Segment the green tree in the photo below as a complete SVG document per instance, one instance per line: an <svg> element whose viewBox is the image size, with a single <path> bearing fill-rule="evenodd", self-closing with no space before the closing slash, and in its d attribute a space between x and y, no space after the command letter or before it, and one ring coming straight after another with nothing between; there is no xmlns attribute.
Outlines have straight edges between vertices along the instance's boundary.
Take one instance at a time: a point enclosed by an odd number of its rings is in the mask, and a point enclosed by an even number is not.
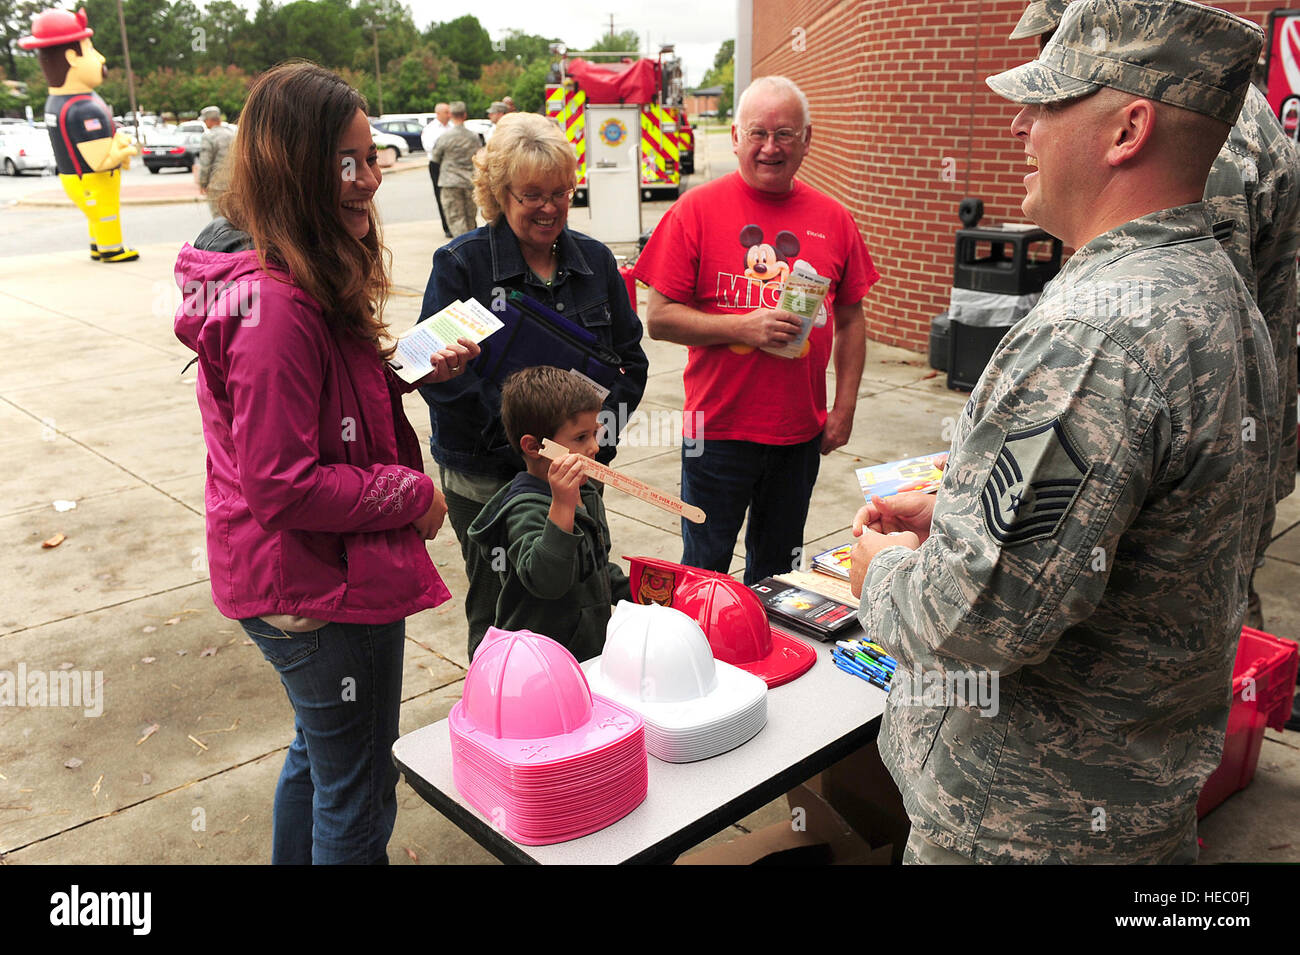
<svg viewBox="0 0 1300 955"><path fill-rule="evenodd" d="M630 51L634 52L640 50L640 37L636 30L625 30L611 35L607 34L601 37L588 47L589 51L625 52Z"/></svg>
<svg viewBox="0 0 1300 955"><path fill-rule="evenodd" d="M499 59L514 62L525 68L538 60L544 60L548 62L554 58L550 53L550 44L563 42L556 38L549 39L538 35L528 34L516 28L507 31L505 37L493 44Z"/></svg>
<svg viewBox="0 0 1300 955"><path fill-rule="evenodd" d="M197 7L187 0L177 9L167 0L122 0L123 20L125 24L132 68L136 75L144 75L163 66L180 66L189 64L193 57L191 27L199 24ZM115 0L85 0L89 26L96 31L93 39L97 50L105 56L109 67L126 67Z"/></svg>
<svg viewBox="0 0 1300 955"><path fill-rule="evenodd" d="M722 42L713 64L713 69L719 72L727 63L734 61L734 47L735 43L734 39L729 39Z"/></svg>
<svg viewBox="0 0 1300 955"><path fill-rule="evenodd" d="M281 8L276 5L273 0L259 0L251 28L251 48L248 53L248 60L241 65L254 72L261 72L289 56L284 52L287 42L287 26L281 15Z"/></svg>
<svg viewBox="0 0 1300 955"><path fill-rule="evenodd" d="M374 69L374 35L367 23L378 24L381 28L378 33L379 58L385 72L389 68L389 64L411 52L426 45L414 23L410 9L396 0L361 0L351 14L353 25L360 30L363 44L354 51L351 65L357 69Z"/></svg>
<svg viewBox="0 0 1300 955"><path fill-rule="evenodd" d="M701 87L721 86L722 90L718 107L719 118L725 117L733 108L734 88L734 40L726 40L722 45L714 61L714 66L707 71L701 83Z"/></svg>
<svg viewBox="0 0 1300 955"><path fill-rule="evenodd" d="M550 67L549 61L537 60L528 66L516 81L511 94L518 110L528 112L543 112L545 100L545 88Z"/></svg>
<svg viewBox="0 0 1300 955"><path fill-rule="evenodd" d="M484 66L478 83L486 96L493 100L501 100L507 95L512 95L513 85L524 72L523 67L515 63L503 60L498 60Z"/></svg>
<svg viewBox="0 0 1300 955"><path fill-rule="evenodd" d="M283 22L285 41L276 61L292 57L302 57L333 70L351 64L356 50L365 40L359 27L353 27L350 7L347 0L295 0L277 11Z"/></svg>
<svg viewBox="0 0 1300 955"><path fill-rule="evenodd" d="M424 34L426 39L434 43L439 52L454 59L463 78L473 81L478 79L484 65L494 59L495 53L488 33L473 15L465 15L451 21L431 24Z"/></svg>
<svg viewBox="0 0 1300 955"><path fill-rule="evenodd" d="M455 89L460 81L457 65L452 60L437 53L430 47L422 46L389 64L383 74L385 109L390 112L432 112L437 102L446 100L443 91Z"/></svg>
<svg viewBox="0 0 1300 955"><path fill-rule="evenodd" d="M202 31L192 42L192 47L197 44L196 61L208 67L247 63L253 48L251 32L252 26L245 11L232 0L212 0L207 5L197 27Z"/></svg>
<svg viewBox="0 0 1300 955"><path fill-rule="evenodd" d="M26 97L21 97L11 90L5 81L6 75L4 70L0 68L0 114L11 112L20 112L27 103Z"/></svg>
<svg viewBox="0 0 1300 955"><path fill-rule="evenodd" d="M373 68L367 71L348 68L341 68L336 72L351 86L357 90L366 99L370 114L377 114L377 92L376 81Z"/></svg>
<svg viewBox="0 0 1300 955"><path fill-rule="evenodd" d="M30 33L32 17L48 5L38 0L0 0L0 41L3 45L4 66L10 78L20 78L19 59L30 56L18 48L17 43L19 38Z"/></svg>

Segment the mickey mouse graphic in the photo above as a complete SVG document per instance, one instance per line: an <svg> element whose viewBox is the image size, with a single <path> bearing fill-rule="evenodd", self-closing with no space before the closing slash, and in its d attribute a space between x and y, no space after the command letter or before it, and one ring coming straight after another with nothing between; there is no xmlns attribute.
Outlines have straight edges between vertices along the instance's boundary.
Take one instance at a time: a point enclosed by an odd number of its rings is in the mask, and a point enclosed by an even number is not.
<svg viewBox="0 0 1300 955"><path fill-rule="evenodd" d="M793 232L786 230L777 231L771 244L764 241L763 229L755 224L748 224L739 232L739 242L746 249L744 277L765 286L775 285L778 291L784 284L794 265L801 264L814 275L818 273L807 261L795 259L801 248L799 240ZM754 346L734 343L728 346L734 353L745 354L754 350ZM815 317L814 328L826 324L827 316L823 305ZM798 357L803 358L810 350L810 343L806 340Z"/></svg>
<svg viewBox="0 0 1300 955"><path fill-rule="evenodd" d="M750 224L741 229L739 237L740 244L747 249L745 277L766 284L777 282L783 283L790 270L790 259L799 253L800 244L796 236L788 230L779 231L770 245L763 241L763 230L758 225Z"/></svg>

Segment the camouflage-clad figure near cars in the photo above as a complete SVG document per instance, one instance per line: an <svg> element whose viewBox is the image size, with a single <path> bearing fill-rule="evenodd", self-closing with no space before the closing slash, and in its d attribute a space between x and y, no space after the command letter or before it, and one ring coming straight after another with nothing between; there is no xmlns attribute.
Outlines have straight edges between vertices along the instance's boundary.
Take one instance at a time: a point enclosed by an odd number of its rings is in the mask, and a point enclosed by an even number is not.
<svg viewBox="0 0 1300 955"><path fill-rule="evenodd" d="M958 860L1044 862L1190 862L1196 858L1196 800L1221 751L1230 699L1232 661L1275 451L1265 428L1278 403L1276 371L1268 332L1245 284L1216 240L1201 195L1213 154L1238 113L1263 36L1248 22L1185 0L1083 0L1071 6L1039 60L987 80L996 93L1028 106L1012 125L1039 171L1027 178L1026 213L1052 232L1053 217L1092 224L1117 195L1104 184L1131 162L1127 187L1149 174L1151 194L1187 195L1182 203L1148 209L1096 231L1061 235L1080 248L999 347L956 425L943 485L913 537L890 538L868 529L853 551L862 623L911 676L890 695L879 745L912 819L911 861L936 857L926 846ZM1160 185L1134 158L1175 154L1152 130L1173 130L1187 110L1212 119L1201 165ZM941 701L910 695L920 671L953 688L964 674L999 674L997 706L978 707L949 691ZM1149 123L1128 142L1088 140L1090 94L1113 96L1096 107ZM897 530L869 504L855 522ZM1121 188L1120 214L1151 199ZM1078 138L1079 148L1057 142L1039 127Z"/></svg>
<svg viewBox="0 0 1300 955"><path fill-rule="evenodd" d="M206 198L213 216L220 215L219 200L229 186L229 165L235 134L221 122L220 109L210 106L201 111L200 116L206 127L201 139L199 163L198 184L201 192Z"/></svg>
<svg viewBox="0 0 1300 955"><path fill-rule="evenodd" d="M1270 430L1280 436L1274 495L1268 500L1256 556L1258 566L1271 539L1276 503L1294 492L1297 463L1297 366L1296 331L1298 317L1296 255L1300 248L1300 148L1285 133L1263 94L1252 85L1230 134L1213 165L1204 194L1212 223L1233 222L1233 230L1223 244L1257 303L1272 336L1281 399L1280 418ZM1028 4L1010 39L1047 36L1056 29L1070 0L1036 0ZM1263 620L1253 591L1248 624L1263 628Z"/></svg>

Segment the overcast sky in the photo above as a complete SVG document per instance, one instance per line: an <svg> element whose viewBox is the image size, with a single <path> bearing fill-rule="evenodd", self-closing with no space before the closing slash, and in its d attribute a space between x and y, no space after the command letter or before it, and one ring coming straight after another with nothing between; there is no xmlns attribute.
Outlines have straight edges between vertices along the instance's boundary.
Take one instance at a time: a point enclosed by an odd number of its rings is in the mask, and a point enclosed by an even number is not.
<svg viewBox="0 0 1300 955"><path fill-rule="evenodd" d="M508 29L515 28L531 34L560 37L573 49L582 49L609 32L611 13L615 31L636 30L641 39L642 53L648 48L656 54L660 44L673 43L683 63L685 85L699 86L723 40L736 38L736 13L734 0L657 0L653 3L630 0L459 0L403 0L411 10L416 26L422 30L434 21L449 21L468 13L477 17L494 41L503 36ZM256 0L235 0L250 12L256 9Z"/></svg>

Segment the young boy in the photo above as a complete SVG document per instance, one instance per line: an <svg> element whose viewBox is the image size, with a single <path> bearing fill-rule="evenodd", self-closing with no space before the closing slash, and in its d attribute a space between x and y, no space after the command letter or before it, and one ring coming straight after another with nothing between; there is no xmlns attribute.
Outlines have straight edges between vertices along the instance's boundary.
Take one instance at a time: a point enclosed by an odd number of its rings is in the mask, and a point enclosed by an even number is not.
<svg viewBox="0 0 1300 955"><path fill-rule="evenodd" d="M502 386L501 415L507 438L525 459L527 469L489 500L470 528L469 537L500 576L503 584L494 625L507 630L527 629L551 637L568 648L580 662L602 652L612 605L620 599L631 599L628 579L620 567L609 560L610 538L601 497L582 472L581 458L594 459L598 450L600 396L590 384L569 372L546 365L516 371ZM546 437L571 451L554 462L539 452Z"/></svg>

